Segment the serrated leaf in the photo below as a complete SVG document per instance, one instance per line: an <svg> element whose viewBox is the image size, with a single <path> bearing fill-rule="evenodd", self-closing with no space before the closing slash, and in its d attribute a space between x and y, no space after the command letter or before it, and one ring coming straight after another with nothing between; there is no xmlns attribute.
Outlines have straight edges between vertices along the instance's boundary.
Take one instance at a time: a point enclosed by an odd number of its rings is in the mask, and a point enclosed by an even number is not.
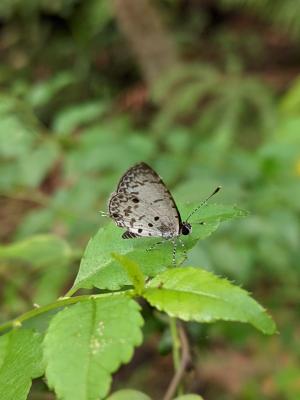
<svg viewBox="0 0 300 400"><path fill-rule="evenodd" d="M49 386L54 389L58 397L64 400L97 400L104 397L108 392L111 381L111 375L121 364L129 361L133 353L134 346L139 345L142 339L141 328L142 322L138 304L125 295L121 294L102 298L93 298L65 309L56 315L51 322L44 343L45 348L46 374Z"/></svg>
<svg viewBox="0 0 300 400"><path fill-rule="evenodd" d="M144 288L145 277L144 276L138 264L127 257L123 256L120 255L116 253L112 253L112 255L123 267L127 273L130 279L138 294L141 294Z"/></svg>
<svg viewBox="0 0 300 400"><path fill-rule="evenodd" d="M30 330L24 329L16 329L18 330L13 330L7 334L0 337L0 398L4 400L25 400L30 389L31 385L31 380L40 376L43 374L42 353L41 344L42 340L42 336Z"/></svg>
<svg viewBox="0 0 300 400"><path fill-rule="evenodd" d="M106 400L151 400L151 398L143 393L142 392L130 389L123 389L125 390L120 390L116 392L109 396Z"/></svg>
<svg viewBox="0 0 300 400"><path fill-rule="evenodd" d="M205 270L192 267L185 267L164 271L153 279L144 290L143 297L153 306L160 310L164 311L171 316L180 318L187 321L208 322L213 322L218 320L231 321L237 321L251 324L256 328L266 334L273 334L276 328L275 324L271 318L265 311L246 291L224 279L220 278Z"/></svg>
<svg viewBox="0 0 300 400"><path fill-rule="evenodd" d="M240 208L236 206L229 206L217 204L206 204L199 208L199 209L192 217L190 222L192 223L196 221L202 221L207 223L211 221L223 221L238 217L242 217L247 216L249 212ZM197 207L197 203L193 203L193 206L189 205L190 206L184 205L182 213L183 218L189 215L192 210Z"/></svg>
<svg viewBox="0 0 300 400"><path fill-rule="evenodd" d="M11 244L0 246L0 259L5 260L9 260L29 264L35 267L43 267L50 266L57 263L62 264L63 261L67 261L71 255L71 250L68 244L64 240L57 236L49 234L43 234L39 235L36 235L20 241Z"/></svg>
<svg viewBox="0 0 300 400"><path fill-rule="evenodd" d="M162 239L163 243L150 252L145 251L154 243L158 242L160 238L143 238L124 240L121 238L122 230L111 223L105 227L100 229L96 235L89 242L81 262L80 269L75 281L74 288L90 288L93 286L103 289L117 290L124 285L130 285L131 282L126 273L111 255L114 252L122 255L126 255L139 264L145 276L154 276L165 269L172 264L172 258L173 244L169 241ZM193 224L193 230L192 234L186 237L182 237L186 249L190 249L196 244L199 239L203 239L208 236L217 229L221 220L232 218L243 214L243 211L233 207L211 205L202 208L201 217L199 220L205 222L205 225ZM181 246L177 246L177 262L180 263L183 259L183 250ZM183 216L189 215L185 207Z"/></svg>

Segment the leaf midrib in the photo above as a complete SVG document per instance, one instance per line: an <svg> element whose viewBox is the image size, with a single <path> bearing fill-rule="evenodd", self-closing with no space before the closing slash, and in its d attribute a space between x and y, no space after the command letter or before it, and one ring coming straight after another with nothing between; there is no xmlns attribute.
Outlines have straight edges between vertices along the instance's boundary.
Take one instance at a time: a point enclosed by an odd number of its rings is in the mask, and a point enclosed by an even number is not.
<svg viewBox="0 0 300 400"><path fill-rule="evenodd" d="M176 294L180 293L189 294L211 298L217 301L232 305L234 305L236 304L229 300L216 295L204 293L202 292L196 292L192 290L191 291L174 289L166 288L160 288L162 289L154 288L147 288L146 290L147 292L147 289L151 289L157 291L157 290L162 291L168 292ZM259 305L257 304L256 304L260 313L263 311ZM251 310L250 314L252 318L253 316L253 312ZM249 312L249 307L247 310L248 314Z"/></svg>

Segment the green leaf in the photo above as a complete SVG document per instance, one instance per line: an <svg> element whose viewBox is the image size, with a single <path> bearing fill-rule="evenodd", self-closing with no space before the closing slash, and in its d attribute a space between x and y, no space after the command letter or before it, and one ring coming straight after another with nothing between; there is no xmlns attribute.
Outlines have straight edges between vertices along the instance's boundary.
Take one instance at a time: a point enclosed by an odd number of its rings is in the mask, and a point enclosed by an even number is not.
<svg viewBox="0 0 300 400"><path fill-rule="evenodd" d="M127 273L138 294L141 294L144 288L145 277L144 276L138 264L127 257L114 253L112 253L113 258L115 258L123 267Z"/></svg>
<svg viewBox="0 0 300 400"><path fill-rule="evenodd" d="M150 138L143 135L138 131L133 133L128 126L127 120L119 119L109 122L95 123L81 131L81 135L77 139L76 144L66 156L65 163L65 167L66 175L74 179L78 173L81 174L87 172L97 173L101 170L111 171L116 173L113 180L115 184L125 168L141 159L147 159L156 152L156 148L155 143ZM106 175L102 175L100 179L107 179ZM114 154L114 163L110 162ZM111 185L109 188L111 192Z"/></svg>
<svg viewBox="0 0 300 400"><path fill-rule="evenodd" d="M146 251L150 246L159 241L159 238L142 238L127 240L121 239L122 230L111 223L105 227L100 229L96 235L89 241L80 265L80 269L75 281L74 288L90 288L93 286L103 289L117 290L124 285L130 285L131 281L126 273L120 266L112 256L112 252L127 256L140 265L145 276L154 276L165 269L172 264L172 257L173 245L170 241L164 240L162 244L151 251ZM215 205L203 206L201 212L201 217L197 220L205 222L205 225L196 224L192 224L193 230L192 234L182 238L186 249L190 249L196 244L199 239L204 239L218 228L220 221L247 214L246 212L235 207ZM177 246L177 262L180 263L184 259L182 246ZM183 207L183 215L187 216L193 208Z"/></svg>
<svg viewBox="0 0 300 400"><path fill-rule="evenodd" d="M19 179L20 183L24 186L37 187L41 182L49 171L53 166L58 157L59 153L58 146L53 142L49 141L45 141L35 149L21 156L18 161L19 165Z"/></svg>
<svg viewBox="0 0 300 400"><path fill-rule="evenodd" d="M54 210L47 208L38 208L28 212L19 223L16 231L15 238L20 239L26 238L29 236L44 232L50 231L55 217L54 214ZM0 178L1 180L1 175Z"/></svg>
<svg viewBox="0 0 300 400"><path fill-rule="evenodd" d="M154 276L168 265L172 263L172 248L171 243L165 243L161 246L162 250L147 252L146 250L153 242L153 240L142 239L130 240L125 240L121 238L122 230L111 223L104 228L101 228L95 236L89 241L80 265L80 269L75 281L74 288L90 288L93 286L103 289L117 290L124 285L131 285L132 283L127 273L112 256L112 253L117 253L129 257L135 262L140 265L145 276Z"/></svg>
<svg viewBox="0 0 300 400"><path fill-rule="evenodd" d="M198 268L190 267L186 267L167 270L155 277L144 291L143 295L151 305L160 310L164 311L171 316L180 318L187 321L208 322L213 322L217 320L236 321L249 323L259 330L266 334L274 334L276 327L272 319L268 316L262 306L252 299L246 291L232 284L225 279L220 278L207 271Z"/></svg>
<svg viewBox="0 0 300 400"><path fill-rule="evenodd" d="M45 267L58 264L61 264L69 259L71 255L71 250L67 242L57 236L49 234L42 235L38 235L7 245L0 246L0 260L10 260L19 262L29 264L35 267Z"/></svg>
<svg viewBox="0 0 300 400"><path fill-rule="evenodd" d="M34 140L37 136L36 132L28 126L16 115L12 114L7 114L1 115L0 124L0 156L6 158L20 157L21 155L25 154L30 150Z"/></svg>
<svg viewBox="0 0 300 400"><path fill-rule="evenodd" d="M13 330L7 334L0 337L0 398L4 400L25 400L30 389L32 379L41 376L43 373L42 354L41 347L42 336L30 330L24 329L16 329L18 330Z"/></svg>
<svg viewBox="0 0 300 400"><path fill-rule="evenodd" d="M134 346L139 345L142 339L141 329L142 319L139 312L138 304L126 296L120 294L103 298L92 298L88 301L82 302L60 311L52 320L44 341L45 348L46 374L49 386L54 389L58 397L67 400L97 400L104 397L108 392L111 380L111 375L122 363L126 363L131 359Z"/></svg>
<svg viewBox="0 0 300 400"><path fill-rule="evenodd" d="M294 81L289 89L283 96L281 99L280 104L280 109L283 114L288 115L299 115L300 105L300 79L299 77L294 80Z"/></svg>
<svg viewBox="0 0 300 400"><path fill-rule="evenodd" d="M112 17L109 2L101 0L91 0L88 2L84 2L79 6L77 11L73 17L72 23L74 35L84 43L89 41L95 35L103 29L108 24Z"/></svg>
<svg viewBox="0 0 300 400"><path fill-rule="evenodd" d="M125 390L120 390L116 392L109 396L106 400L151 400L151 398L143 393L142 392L130 389L123 389Z"/></svg>
<svg viewBox="0 0 300 400"><path fill-rule="evenodd" d="M190 222L193 224L193 222L202 221L206 223L214 221L225 221L234 218L248 216L249 212L240 208L236 206L229 206L217 204L207 204L200 207L198 211L193 215ZM182 211L183 221L185 216L188 216L193 209L197 206L196 202L193 206L189 205L190 206L184 206Z"/></svg>
<svg viewBox="0 0 300 400"><path fill-rule="evenodd" d="M56 134L64 137L70 135L75 129L96 119L103 115L107 108L105 103L97 101L82 103L78 105L73 105L59 112L56 116L53 123L53 129Z"/></svg>
<svg viewBox="0 0 300 400"><path fill-rule="evenodd" d="M70 85L75 82L75 75L71 72L62 71L62 72L55 74L49 79L42 81L40 81L36 84L32 86L30 91L27 96L27 100L32 106L37 108L45 106L58 95L58 93Z"/></svg>
<svg viewBox="0 0 300 400"><path fill-rule="evenodd" d="M194 247L198 240L202 240L206 238L212 234L219 226L220 222L224 222L234 218L247 216L248 212L235 206L228 206L216 204L207 204L202 207L193 215L189 221L192 226L192 234L185 238L185 243L188 249ZM182 211L181 215L183 220L189 216L189 215L197 206L195 203L193 207L192 205L181 207ZM200 222L204 225L198 223Z"/></svg>

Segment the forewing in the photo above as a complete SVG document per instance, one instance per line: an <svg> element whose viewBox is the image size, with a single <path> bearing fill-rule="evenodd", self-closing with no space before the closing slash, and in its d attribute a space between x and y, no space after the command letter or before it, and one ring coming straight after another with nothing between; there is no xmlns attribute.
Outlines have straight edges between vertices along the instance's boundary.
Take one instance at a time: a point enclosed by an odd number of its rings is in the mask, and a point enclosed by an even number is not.
<svg viewBox="0 0 300 400"><path fill-rule="evenodd" d="M139 236L160 236L170 238L178 235L181 219L175 203L172 196L160 177L146 163L141 163L132 167L124 174L119 183L116 193L113 194L109 202L109 212L111 217L115 220L117 225L121 227L125 227L131 232L135 233Z"/></svg>

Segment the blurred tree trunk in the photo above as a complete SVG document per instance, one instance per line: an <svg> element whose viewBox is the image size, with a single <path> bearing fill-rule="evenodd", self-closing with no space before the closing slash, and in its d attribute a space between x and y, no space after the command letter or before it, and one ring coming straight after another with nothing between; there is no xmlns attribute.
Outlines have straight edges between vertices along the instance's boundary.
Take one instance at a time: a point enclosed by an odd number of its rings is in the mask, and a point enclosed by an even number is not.
<svg viewBox="0 0 300 400"><path fill-rule="evenodd" d="M165 28L158 12L154 7L150 0L114 0L115 14L120 27L127 39L136 57L141 70L150 90L152 90L156 82L169 74L170 70L178 65L178 58L175 46L171 36Z"/></svg>

